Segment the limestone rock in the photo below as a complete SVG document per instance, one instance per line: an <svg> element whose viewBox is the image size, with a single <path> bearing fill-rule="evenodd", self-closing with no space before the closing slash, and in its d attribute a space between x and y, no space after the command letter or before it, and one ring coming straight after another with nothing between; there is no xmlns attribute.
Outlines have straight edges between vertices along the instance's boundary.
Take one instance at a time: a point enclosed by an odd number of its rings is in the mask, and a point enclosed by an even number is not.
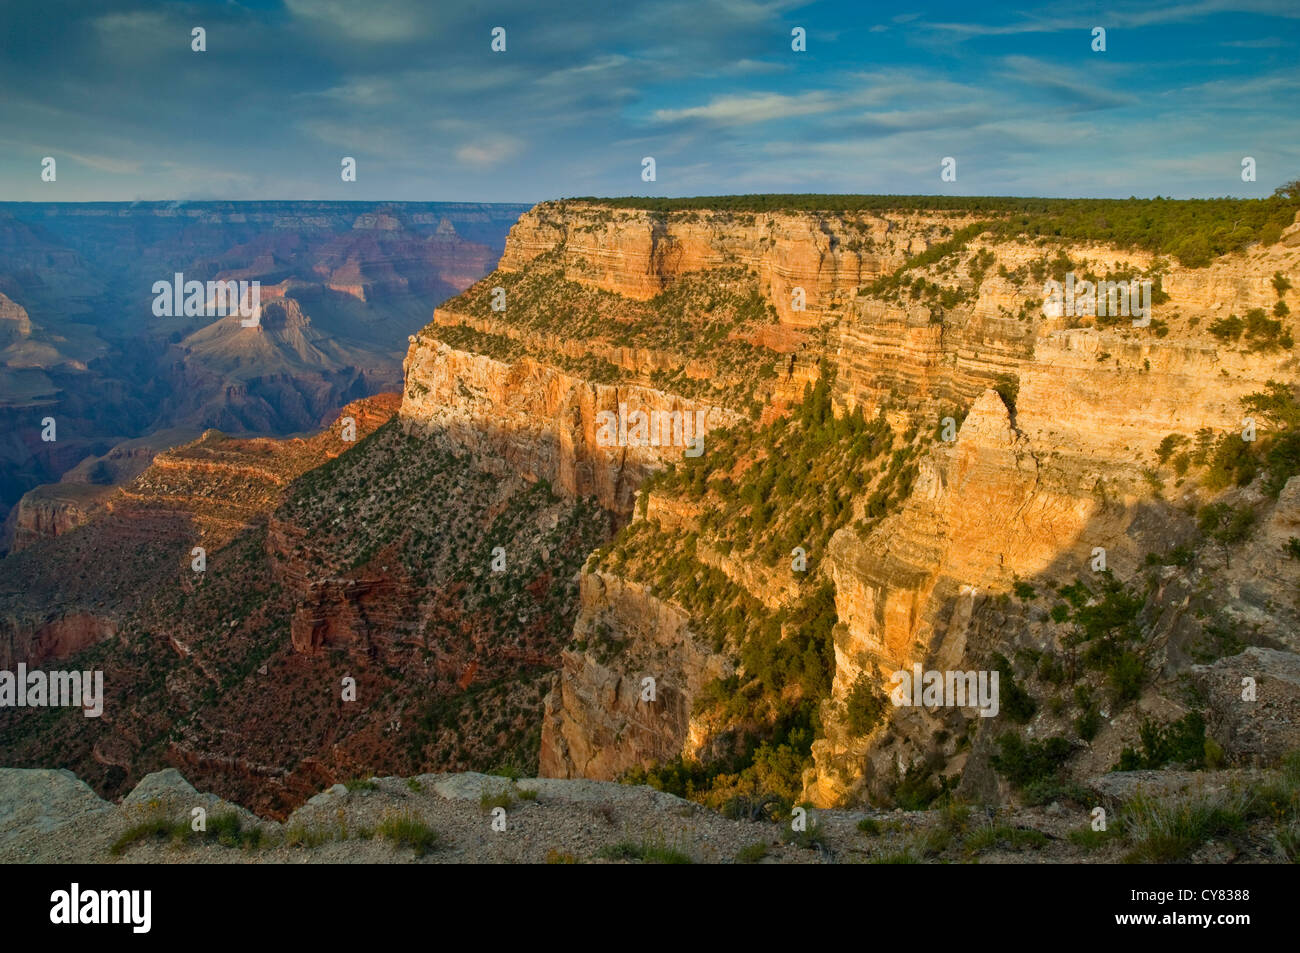
<svg viewBox="0 0 1300 953"><path fill-rule="evenodd" d="M645 587L602 572L590 572L581 577L579 617L574 627L578 638L589 643L585 650L564 652L558 683L546 699L542 734L541 773L545 777L614 779L630 768L695 753L687 750L691 735L691 703L707 681L731 674L732 662L699 643L683 611L654 597ZM643 701L643 678L655 678L655 700Z"/></svg>
<svg viewBox="0 0 1300 953"><path fill-rule="evenodd" d="M1220 659L1211 665L1194 666L1191 671L1195 682L1208 698L1207 734L1220 744L1232 763L1269 766L1288 753L1300 749L1300 654L1253 646L1238 655ZM1243 699L1245 678L1254 679L1255 701Z"/></svg>
<svg viewBox="0 0 1300 953"><path fill-rule="evenodd" d="M99 798L89 786L70 771L59 770L0 768L0 848L6 848L27 838L48 833L87 815L94 815L112 811L113 805Z"/></svg>

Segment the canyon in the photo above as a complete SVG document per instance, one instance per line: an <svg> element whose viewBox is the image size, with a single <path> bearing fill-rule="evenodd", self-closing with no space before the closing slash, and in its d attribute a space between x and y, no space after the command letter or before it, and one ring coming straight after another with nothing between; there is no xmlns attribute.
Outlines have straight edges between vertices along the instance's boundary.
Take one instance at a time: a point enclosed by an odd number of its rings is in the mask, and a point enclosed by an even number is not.
<svg viewBox="0 0 1300 953"><path fill-rule="evenodd" d="M241 202L139 203L0 203L0 427L0 518L7 516L25 492L59 480L87 459L113 453L114 448L174 429L179 443L212 426L232 433L289 435L318 429L348 401L401 387L401 346L407 334L424 323L436 302L467 287L492 268L503 247L505 231L524 207L455 203ZM270 321L250 335L231 334L230 323L199 316L158 317L149 296L155 282L171 280L176 271L198 280L259 281ZM56 442L41 440L42 420L50 416L59 424ZM19 531L9 519L0 540L3 549ZM112 483L112 469L100 468L89 482Z"/></svg>
<svg viewBox="0 0 1300 953"><path fill-rule="evenodd" d="M342 242L313 293L277 298L254 346L220 321L176 341L184 381L169 421L270 426L269 406L321 423L346 396L357 442L342 442L337 421L312 437L273 440L212 433L142 454L111 487L63 482L29 492L14 509L14 553L0 563L4 663L80 657L109 669L104 726L0 712L0 738L12 766L70 767L103 795L121 795L166 764L222 796L281 819L323 787L371 772L496 771L566 780L639 781L754 819L802 802L822 809L927 804L945 792L995 806L1061 799L1126 758L1143 757L1152 769L1209 758L1225 769L1269 769L1300 742L1300 599L1300 479L1292 467L1300 225L1194 268L1145 248L1003 231L997 209L873 207L858 211L632 208L591 199L540 203L511 225L495 272L464 282L409 335L399 381L317 335L314 301L367 300L414 277L394 274L359 291ZM1068 272L1157 280L1151 326L1042 311L1044 279ZM999 671L1003 695L997 718L974 709L879 706L890 673L918 665L937 671ZM682 446L612 445L598 437L602 415L623 409L703 419L703 455L693 460ZM255 345L259 368L295 360L325 371L278 388L274 369L216 404L207 373L229 390ZM1201 723L1200 751L1161 760L1149 740ZM1014 767L1041 749L1058 753L1049 776L1029 778ZM1261 701L1238 705L1231 686L1257 676ZM203 541L209 569L196 581L188 554ZM367 242L393 223L379 216L363 230ZM350 706L338 689L347 678L363 701ZM1252 315L1258 339L1227 320ZM1260 443L1242 446L1248 416Z"/></svg>

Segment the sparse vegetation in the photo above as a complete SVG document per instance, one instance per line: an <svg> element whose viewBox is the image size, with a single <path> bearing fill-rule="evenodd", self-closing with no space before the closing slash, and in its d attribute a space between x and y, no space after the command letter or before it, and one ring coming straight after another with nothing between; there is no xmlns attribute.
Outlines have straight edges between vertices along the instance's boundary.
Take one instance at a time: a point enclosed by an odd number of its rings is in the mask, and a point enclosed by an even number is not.
<svg viewBox="0 0 1300 953"><path fill-rule="evenodd" d="M601 858L612 860L637 860L650 864L690 864L694 862L691 857L674 845L670 845L661 834L653 838L637 841L627 840L619 842L601 849L598 854Z"/></svg>
<svg viewBox="0 0 1300 953"><path fill-rule="evenodd" d="M263 844L263 832L259 826L244 827L239 815L232 811L215 814L205 820L205 830L194 830L192 819L173 820L160 806L151 811L149 816L132 825L117 838L110 847L110 854L117 856L125 852L130 846L145 842L167 842L175 846L212 842L230 848L256 849Z"/></svg>
<svg viewBox="0 0 1300 953"><path fill-rule="evenodd" d="M1115 770L1123 771L1162 768L1174 762L1190 769L1205 767L1207 738L1204 718L1200 712L1193 711L1177 721L1162 725L1145 719L1139 729L1139 748L1125 747Z"/></svg>
<svg viewBox="0 0 1300 953"><path fill-rule="evenodd" d="M1007 731L997 738L998 751L990 756L990 762L996 771L1018 788L1027 788L1036 783L1055 779L1071 753L1070 741L1062 737L1024 740L1018 733Z"/></svg>
<svg viewBox="0 0 1300 953"><path fill-rule="evenodd" d="M413 850L417 859L437 849L441 844L441 836L417 815L409 811L390 813L379 823L376 833L381 837L389 841L397 848L408 848Z"/></svg>
<svg viewBox="0 0 1300 953"><path fill-rule="evenodd" d="M889 707L889 701L886 695L874 684L873 680L864 675L856 681L846 701L845 719L851 734L861 737L867 735L882 722Z"/></svg>
<svg viewBox="0 0 1300 953"><path fill-rule="evenodd" d="M1049 843L1048 838L1040 832L1029 828L1017 827L1005 824L989 824L977 828L966 837L963 844L964 848L969 855L975 855L995 848L1016 851L1039 849Z"/></svg>

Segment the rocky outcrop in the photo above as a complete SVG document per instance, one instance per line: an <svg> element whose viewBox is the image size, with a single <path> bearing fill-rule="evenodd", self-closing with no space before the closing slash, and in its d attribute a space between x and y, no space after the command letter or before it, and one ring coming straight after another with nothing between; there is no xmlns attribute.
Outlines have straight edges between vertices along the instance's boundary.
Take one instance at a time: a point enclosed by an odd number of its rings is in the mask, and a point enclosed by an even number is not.
<svg viewBox="0 0 1300 953"><path fill-rule="evenodd" d="M34 669L49 661L68 657L115 634L117 627L113 621L91 613L71 611L54 614L41 620L29 616L0 618L0 670L12 671L20 661Z"/></svg>
<svg viewBox="0 0 1300 953"><path fill-rule="evenodd" d="M144 776L118 804L102 799L70 772L0 768L0 863L298 864L487 863L505 864L654 862L647 848L680 862L812 864L882 862L902 856L928 863L1113 864L1125 859L1143 839L1127 825L1096 843L1081 844L1075 835L1088 815L1059 804L998 814L979 809L917 811L820 810L810 813L807 843L781 836L781 825L726 816L652 787L591 780L522 777L516 780L473 772L371 777L343 784L321 779L305 802L281 821L219 797L172 768ZM1270 771L1160 772L1114 772L1086 780L1101 804L1122 810L1140 793L1147 812L1165 814L1177 809L1238 811L1251 792L1274 790L1287 781ZM1239 837L1212 836L1182 844L1187 861L1200 864L1288 862L1286 827L1290 817L1252 816ZM392 836L390 822L397 817L429 839L416 850ZM488 824L482 809L486 798L505 804L506 834ZM206 829L194 831L195 808L202 808Z"/></svg>
<svg viewBox="0 0 1300 953"><path fill-rule="evenodd" d="M197 577L190 569L191 547L199 544L210 555L274 509L293 480L355 445L342 437L343 418L352 418L358 441L392 417L398 406L397 395L383 394L349 404L332 426L312 437L283 440L230 438L213 430L194 441L157 454L144 471L121 488L71 483L51 484L29 493L17 518L20 547L5 567L12 572L0 590L0 668L10 668L20 660L34 666L50 660L65 658L115 634L122 620L160 586L175 587L178 577L182 588L193 588Z"/></svg>
<svg viewBox="0 0 1300 953"><path fill-rule="evenodd" d="M0 293L0 348L5 348L14 343L30 338L32 331L32 324L26 309L2 293Z"/></svg>
<svg viewBox="0 0 1300 953"><path fill-rule="evenodd" d="M114 488L81 484L61 483L39 487L26 493L15 508L13 517L14 527L12 551L16 552L43 538L52 538L67 532L86 522L114 492Z"/></svg>
<svg viewBox="0 0 1300 953"><path fill-rule="evenodd" d="M1084 489L1077 493L1048 474L1030 442L1013 427L1009 411L1000 395L987 390L975 403L951 447L937 448L923 462L914 490L904 506L864 539L849 527L833 535L827 555L840 623L835 638L835 676L832 698L823 714L827 737L814 743L816 775L808 781L808 795L817 804L837 803L856 795L856 787L873 774L868 756L878 738L852 738L836 713L861 675L879 682L919 661L938 670L958 669L987 646L973 644L972 616L983 591L1006 592L1017 573L1031 577L1058 564L1083 564L1105 521L1117 519ZM914 738L941 729L938 718L925 732L920 723L911 727ZM919 711L905 713L913 722L927 720Z"/></svg>
<svg viewBox="0 0 1300 953"><path fill-rule="evenodd" d="M542 729L541 775L545 777L615 779L629 769L672 760L682 754L695 755L691 715L692 700L709 680L730 676L733 666L728 657L710 651L691 631L689 617L681 609L657 599L646 587L595 570L582 574L580 612L574 628L578 649L564 651L557 683L547 699Z"/></svg>
<svg viewBox="0 0 1300 953"><path fill-rule="evenodd" d="M842 310L857 287L898 267L907 258L973 220L963 214L906 212L850 215L808 212L739 213L707 210L662 214L641 210L612 208L577 202L543 202L522 216L511 229L499 268L517 272L539 255L554 253L560 256L567 278L643 300L652 297L685 272L737 264L753 269L784 323L810 327ZM807 307L796 311L794 291L802 287Z"/></svg>
<svg viewBox="0 0 1300 953"><path fill-rule="evenodd" d="M1208 712L1207 734L1217 742L1234 763L1270 766L1289 753L1300 749L1300 657L1295 652L1253 647L1244 652L1218 661L1211 665L1194 666L1191 671L1192 680L1206 696Z"/></svg>
<svg viewBox="0 0 1300 953"><path fill-rule="evenodd" d="M400 414L405 427L474 454L484 467L502 473L518 473L531 480L544 479L566 494L579 497L594 496L606 509L625 514L631 511L636 490L644 478L670 460L680 459L699 419L703 421L706 447L708 431L735 422L740 416L724 409L641 386L594 384L528 358L512 364L460 350L416 336L405 361L406 385ZM616 432L601 433L602 412L618 417L621 406L628 417L635 411L675 416L681 423L681 443L665 446L618 446Z"/></svg>
<svg viewBox="0 0 1300 953"><path fill-rule="evenodd" d="M340 649L364 654L380 651L411 632L410 608L417 600L418 594L401 575L392 571L388 574L358 579L333 579L310 582L291 621L291 640L295 652L308 654L330 649Z"/></svg>

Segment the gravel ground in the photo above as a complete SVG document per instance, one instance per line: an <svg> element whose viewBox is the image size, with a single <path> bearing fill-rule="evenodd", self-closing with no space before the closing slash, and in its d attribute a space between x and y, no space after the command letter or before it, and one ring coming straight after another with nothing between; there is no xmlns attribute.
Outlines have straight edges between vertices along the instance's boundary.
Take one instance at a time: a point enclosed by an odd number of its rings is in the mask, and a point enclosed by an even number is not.
<svg viewBox="0 0 1300 953"><path fill-rule="evenodd" d="M922 861L1041 863L1116 862L1125 852L1117 840L1089 849L1071 842L1070 832L1087 826L1087 813L1060 805L997 813L975 807L956 816L942 812L812 811L818 834L808 847L783 842L789 824L733 820L688 801L646 787L584 780L509 779L475 774L429 774L410 779L377 778L346 788L340 784L312 798L284 823L263 820L210 794L197 793L174 769L149 775L119 805L104 801L68 771L0 769L0 862L7 863L622 863L661 859L671 851L695 863L733 863L745 849L761 863L840 863ZM241 830L261 833L257 846L217 843L217 830L188 835L194 808L204 808L211 829L213 818L239 816ZM395 845L382 827L395 818L410 818L436 833L437 846L419 856L412 847ZM142 836L117 844L129 830L147 821L178 823L185 836ZM1232 846L1211 842L1194 859L1209 862L1257 859ZM494 815L485 797L502 796L504 819Z"/></svg>

